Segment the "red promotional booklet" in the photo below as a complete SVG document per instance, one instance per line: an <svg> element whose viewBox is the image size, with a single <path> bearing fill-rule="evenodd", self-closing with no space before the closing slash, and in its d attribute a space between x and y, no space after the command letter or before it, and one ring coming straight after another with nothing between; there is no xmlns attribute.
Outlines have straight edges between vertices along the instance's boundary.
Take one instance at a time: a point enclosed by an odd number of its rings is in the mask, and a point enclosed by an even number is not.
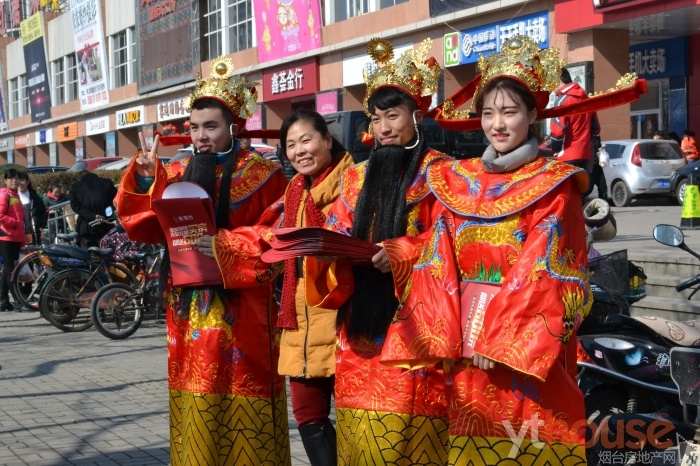
<svg viewBox="0 0 700 466"><path fill-rule="evenodd" d="M501 287L500 283L488 282L471 282L463 282L460 284L461 302L461 324L463 331L462 344L462 356L466 358L473 358L475 346L483 326L485 312L492 298L500 291Z"/></svg>
<svg viewBox="0 0 700 466"><path fill-rule="evenodd" d="M162 199L153 200L152 207L165 234L170 258L170 264L174 286L194 286L217 285L223 283L215 260L201 253L194 247L200 237L205 235L214 236L216 232L213 203L204 190L194 183L182 182L168 186L164 192Z"/></svg>
<svg viewBox="0 0 700 466"><path fill-rule="evenodd" d="M262 254L263 262L271 263L302 256L323 256L344 258L359 262L369 261L382 248L369 242L319 227L307 227L303 228L287 228L271 230L275 238L270 242L271 249Z"/></svg>

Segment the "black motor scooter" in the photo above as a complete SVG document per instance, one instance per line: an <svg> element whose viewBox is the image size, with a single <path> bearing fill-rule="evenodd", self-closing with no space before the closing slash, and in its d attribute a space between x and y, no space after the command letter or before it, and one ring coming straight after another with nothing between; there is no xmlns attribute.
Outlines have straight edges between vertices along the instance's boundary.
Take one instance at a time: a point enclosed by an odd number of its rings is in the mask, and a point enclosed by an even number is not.
<svg viewBox="0 0 700 466"><path fill-rule="evenodd" d="M681 324L658 319L637 319L629 316L628 308L605 289L597 284L593 275L590 281L594 292L594 309L579 330L579 343L578 382L585 398L587 422L587 452L589 464L678 464L684 452L679 447L694 439L698 425L696 405L682 404L678 394L689 387L679 384L674 375L679 369L673 369L673 355L696 351L698 356L695 365L696 375L700 375L700 349L681 347L686 341L672 341L648 323L652 320L667 325ZM690 372L689 365L678 362L678 366ZM595 305L598 299L607 306ZM700 339L700 321L696 330ZM700 382L700 377L696 376L695 383Z"/></svg>

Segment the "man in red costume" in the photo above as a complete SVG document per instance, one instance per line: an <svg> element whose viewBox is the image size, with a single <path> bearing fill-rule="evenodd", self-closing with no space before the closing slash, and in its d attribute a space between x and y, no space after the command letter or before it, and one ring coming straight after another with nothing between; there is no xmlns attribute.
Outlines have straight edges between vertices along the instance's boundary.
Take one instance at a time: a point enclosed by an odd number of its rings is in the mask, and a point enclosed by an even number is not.
<svg viewBox="0 0 700 466"><path fill-rule="evenodd" d="M364 105L369 116L375 144L367 161L348 168L341 176L340 195L328 213L326 227L379 245L393 237L394 247L383 249L373 257L372 264L351 266L341 261L328 265L307 257L307 304L314 307L339 308L336 359L336 421L339 465L374 464L442 464L446 461L447 425L445 418L444 374L434 366L408 372L383 366L379 361L387 328L399 304L395 290L403 288L422 241L421 235L430 225L428 215L435 198L430 192L424 174L431 161L449 157L427 147L420 123L437 85L440 69L433 58L426 57L432 43L429 39L394 62L392 45L382 39L372 39L368 47L369 54L379 65L376 72L366 77L367 89Z"/></svg>
<svg viewBox="0 0 700 466"><path fill-rule="evenodd" d="M230 243L215 256L225 286L174 287L169 276L166 284L168 332L168 373L171 437L171 464L244 465L290 465L289 439L284 378L277 374L278 347L276 343L277 330L272 322L278 311L272 298L272 275L264 273L252 264L248 267L229 267L231 257L246 253ZM156 155L159 137L155 139L153 148L144 150L135 157L123 177L117 199L120 218L131 239L151 243L164 242L164 235L150 206L152 200L160 198L166 186L177 181L189 181L202 185L214 202L217 228L221 231L254 224L262 212L285 192L286 181L279 166L241 149L236 136L256 109L255 84L233 74L233 64L227 56L211 61L211 77L204 81L198 76L194 90L182 103L190 113L192 143L196 149L191 157L164 167ZM202 237L197 245L202 253L212 256L212 237Z"/></svg>

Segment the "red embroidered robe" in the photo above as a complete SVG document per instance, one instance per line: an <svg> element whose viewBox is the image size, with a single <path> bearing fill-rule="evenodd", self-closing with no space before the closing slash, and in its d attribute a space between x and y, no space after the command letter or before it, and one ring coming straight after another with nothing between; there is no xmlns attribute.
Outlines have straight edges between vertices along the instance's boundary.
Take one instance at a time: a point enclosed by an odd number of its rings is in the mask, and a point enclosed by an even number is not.
<svg viewBox="0 0 700 466"><path fill-rule="evenodd" d="M171 461L173 465L187 464L290 465L287 409L284 378L277 374L278 347L276 340L278 332L274 325L277 309L272 298L273 289L267 267L243 266L234 269L227 267L229 257L247 254L231 245L218 251L217 261L228 291L224 304L216 297L212 303L193 302L187 319L178 318L172 306L180 291L169 282L166 290L167 302L168 375L171 431ZM287 182L279 166L241 149L237 154L230 189L230 226L253 225L263 211L283 194ZM119 216L131 239L153 243L164 241L164 237L150 204L151 199L159 198L166 186L181 179L189 159L165 167L158 163L154 182L147 194L138 194L135 162L131 163L123 176L117 198ZM216 189L218 193L223 166L218 164ZM211 305L209 312L200 312L203 305Z"/></svg>
<svg viewBox="0 0 700 466"><path fill-rule="evenodd" d="M479 158L454 162L437 162L428 169L428 182L439 201L433 211L434 226L402 299L402 307L391 324L381 359L390 366L407 368L428 367L438 361L445 363L450 438L449 465L492 465L511 460L516 464L585 464L585 421L583 397L576 383L576 328L590 309L592 296L588 282L584 226L580 194L586 174L567 164L538 159L510 173L487 174ZM460 318L460 283L464 281L500 282L501 289L486 307L483 328L476 342L475 352L498 362L494 370L482 371L462 357L463 335Z"/></svg>

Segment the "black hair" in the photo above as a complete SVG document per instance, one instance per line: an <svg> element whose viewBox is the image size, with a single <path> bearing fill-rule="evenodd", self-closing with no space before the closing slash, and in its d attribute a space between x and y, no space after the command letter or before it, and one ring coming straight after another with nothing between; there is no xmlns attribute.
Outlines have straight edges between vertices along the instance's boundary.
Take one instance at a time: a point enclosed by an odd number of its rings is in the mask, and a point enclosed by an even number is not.
<svg viewBox="0 0 700 466"><path fill-rule="evenodd" d="M28 172L22 171L18 171L18 177L20 180L24 180L28 181L29 179Z"/></svg>
<svg viewBox="0 0 700 466"><path fill-rule="evenodd" d="M516 102L522 102L528 113L533 110L537 110L537 103L534 94L521 82L511 78L504 76L495 78L488 82L477 96L474 103L475 108L478 114L482 115L484 104L484 98L494 90L504 92L510 96ZM528 136L528 140L534 137L539 138L537 130L534 124L529 126Z"/></svg>
<svg viewBox="0 0 700 466"><path fill-rule="evenodd" d="M286 158L286 141L289 128L295 123L299 121L304 121L308 123L325 138L330 133L326 122L322 115L315 111L307 109L300 109L289 115L283 122L280 128L280 135L281 151L278 151L278 155ZM333 157L346 150L341 143L331 135L332 141L330 152Z"/></svg>
<svg viewBox="0 0 700 466"><path fill-rule="evenodd" d="M17 178L19 178L19 174L20 172L16 169L12 168L8 168L4 173L4 179Z"/></svg>
<svg viewBox="0 0 700 466"><path fill-rule="evenodd" d="M406 105L411 113L417 109L417 102L406 92L397 88L388 86L377 89L368 100L368 109L372 115L377 107L381 110L398 106L402 104Z"/></svg>
<svg viewBox="0 0 700 466"><path fill-rule="evenodd" d="M213 98L202 98L197 100L196 100L192 106L192 110L216 109L220 109L223 117L228 127L229 126L235 123L234 116L231 111L228 107L218 100Z"/></svg>
<svg viewBox="0 0 700 466"><path fill-rule="evenodd" d="M560 81L565 84L569 84L573 81L569 72L566 68L562 68L561 70Z"/></svg>

